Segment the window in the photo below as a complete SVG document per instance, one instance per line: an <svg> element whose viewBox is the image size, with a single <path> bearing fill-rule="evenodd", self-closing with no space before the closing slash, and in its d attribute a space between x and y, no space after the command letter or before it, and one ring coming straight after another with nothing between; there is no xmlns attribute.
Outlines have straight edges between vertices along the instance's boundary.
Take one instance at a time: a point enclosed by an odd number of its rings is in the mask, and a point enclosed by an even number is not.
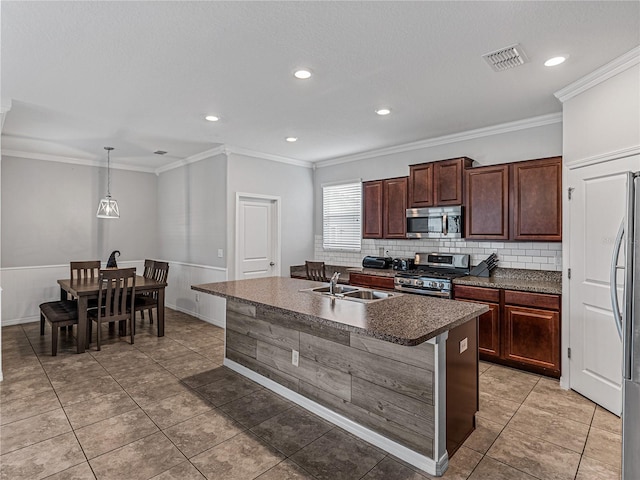
<svg viewBox="0 0 640 480"><path fill-rule="evenodd" d="M337 185L327 185L322 187L323 193L323 249L329 249L350 250L361 251L361 206L362 186L360 181Z"/></svg>

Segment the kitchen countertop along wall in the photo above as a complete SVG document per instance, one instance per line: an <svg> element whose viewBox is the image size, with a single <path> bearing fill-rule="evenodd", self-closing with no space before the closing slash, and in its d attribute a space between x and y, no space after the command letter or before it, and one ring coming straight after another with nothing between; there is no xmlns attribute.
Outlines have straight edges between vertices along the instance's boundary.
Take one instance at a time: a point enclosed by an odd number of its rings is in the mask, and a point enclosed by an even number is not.
<svg viewBox="0 0 640 480"><path fill-rule="evenodd" d="M454 285L463 285L499 289L513 290L537 293L554 294L560 295L562 291L562 272L556 271L535 270L504 268L496 268L490 277L483 277L467 276L454 279ZM326 265L327 275L335 271L341 272L340 283L349 283L349 273L354 272L385 277L394 277L397 272L391 269L377 269L331 265ZM291 278L306 278L306 271L304 265L290 267Z"/></svg>
<svg viewBox="0 0 640 480"><path fill-rule="evenodd" d="M496 268L490 277L478 277L470 276L457 278L453 280L454 285L461 285L500 289L523 291L528 292L560 295L562 292L562 272L550 271L541 271L517 269Z"/></svg>

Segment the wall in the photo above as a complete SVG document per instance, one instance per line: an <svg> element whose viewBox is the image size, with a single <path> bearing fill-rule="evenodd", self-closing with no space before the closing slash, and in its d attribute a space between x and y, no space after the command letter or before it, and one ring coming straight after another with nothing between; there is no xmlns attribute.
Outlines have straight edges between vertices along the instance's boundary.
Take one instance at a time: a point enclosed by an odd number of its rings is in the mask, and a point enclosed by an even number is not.
<svg viewBox="0 0 640 480"><path fill-rule="evenodd" d="M121 260L135 260L157 256L156 225L156 201L157 180L154 174L111 169L111 191L120 208L121 216L118 220L97 219L95 214L99 201L106 193L107 169L64 163L3 156L2 161L2 217L1 268L59 264L66 263L71 259L85 260L98 259L106 261L112 250L121 250Z"/></svg>
<svg viewBox="0 0 640 480"><path fill-rule="evenodd" d="M313 220L310 212L314 212L313 199L313 169L242 155L230 153L228 159L227 205L228 225L228 258L234 259L235 241L236 192L276 196L281 198L281 248L282 254L279 276L289 276L289 266L303 263L313 257ZM228 262L229 279L234 279L234 262Z"/></svg>
<svg viewBox="0 0 640 480"><path fill-rule="evenodd" d="M121 218L117 220L97 219L95 215L99 199L106 194L106 169L65 163L44 161L4 156L2 160L1 199L1 254L2 284L4 300L2 304L2 325L37 320L40 302L58 299L60 294L55 280L68 277L68 261L73 260L101 259L104 263L113 249L121 250L118 265L141 268L143 259L157 257L157 240L156 203L157 180L154 174L111 169L112 194L120 206Z"/></svg>
<svg viewBox="0 0 640 480"><path fill-rule="evenodd" d="M168 306L221 326L224 326L224 300L207 295L197 295L191 290L190 285L227 280L227 256L217 257L218 249L227 252L227 157L223 153L161 173L158 180L157 203L160 214L158 220L159 257L170 263L166 301Z"/></svg>
<svg viewBox="0 0 640 480"><path fill-rule="evenodd" d="M471 254L474 266L492 253L497 253L502 267L542 270L562 270L560 243L548 242L508 242L457 240L363 240L361 252L332 252L322 250L322 184L356 179L369 180L409 175L409 165L463 156L469 157L475 160L474 166L498 164L524 160L562 155L562 124L557 122L552 124L480 136L467 131L466 140L441 144L426 148L321 167L317 168L314 181L315 201L314 217L315 235L314 255L316 260L355 266L360 265L364 255L378 255L380 247L394 257L409 257L420 251L434 251ZM440 143L435 138L433 144ZM496 131L509 130L505 128Z"/></svg>
<svg viewBox="0 0 640 480"><path fill-rule="evenodd" d="M570 99L563 104L564 146L564 162L570 164L576 161L583 161L599 155L606 155L638 146L638 137L640 130L640 87L640 69L637 65Z"/></svg>
<svg viewBox="0 0 640 480"><path fill-rule="evenodd" d="M640 62L640 46L556 94L563 101L564 157L564 182L569 185L579 182L583 170L596 171L600 162L609 162L601 165L608 176L616 174L622 162L631 164L632 171L640 169ZM604 312L611 320L610 325L597 332L598 342L606 335L616 336L607 293L604 299L596 297L593 301L596 306L578 308L576 298L581 298L578 290L584 284L578 279L573 282L563 282L562 308L561 359L562 365L571 365L566 353L573 342L573 352L587 344L587 336L581 331L572 330L578 322L587 323L582 318L590 312ZM570 263L572 246L583 243L583 231L574 232L572 237L569 199L565 195L563 208L565 212L563 255L566 265L579 273L587 264L577 259ZM602 238L607 240L601 247L602 258L597 259L595 263L608 265L613 239L616 233L617 223L613 229L602 230ZM580 378L571 379L571 369L563 368L561 384L564 388L579 385ZM618 219L624 207L621 202L610 207ZM599 271L605 273L604 285L608 285L606 270L590 267L590 276ZM588 357L598 359L604 352L589 352ZM590 278L591 285L601 285L604 283ZM606 352L607 358L618 353ZM595 367L592 376L599 377ZM608 218L600 228L611 222Z"/></svg>

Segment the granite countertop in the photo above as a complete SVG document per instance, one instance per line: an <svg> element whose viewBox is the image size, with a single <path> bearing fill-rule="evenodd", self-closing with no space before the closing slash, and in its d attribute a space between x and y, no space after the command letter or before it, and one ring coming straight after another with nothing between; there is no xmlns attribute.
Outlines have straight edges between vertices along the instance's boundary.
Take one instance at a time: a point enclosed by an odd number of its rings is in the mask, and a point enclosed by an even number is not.
<svg viewBox="0 0 640 480"><path fill-rule="evenodd" d="M420 344L487 311L488 307L480 304L441 299L427 296L396 293L393 297L375 302L365 303L341 299L333 300L329 297L300 291L304 289L323 285L323 283L287 277L269 277L265 278L192 285L191 289L228 299L241 301L258 306L265 306L275 311L282 310L295 313L297 318L302 321L321 323L331 327L354 332L398 344L411 346Z"/></svg>
<svg viewBox="0 0 640 480"><path fill-rule="evenodd" d="M476 277L472 276L460 277L453 280L454 285L461 285L500 289L523 291L528 292L560 295L562 292L562 272L550 271L543 271L516 269L496 268L490 277Z"/></svg>

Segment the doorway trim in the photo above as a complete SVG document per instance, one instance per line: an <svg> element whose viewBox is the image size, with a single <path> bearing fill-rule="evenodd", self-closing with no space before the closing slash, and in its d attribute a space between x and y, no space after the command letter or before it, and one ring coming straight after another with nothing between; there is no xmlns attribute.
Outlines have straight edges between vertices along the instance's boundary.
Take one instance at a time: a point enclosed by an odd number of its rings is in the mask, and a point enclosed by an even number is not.
<svg viewBox="0 0 640 480"><path fill-rule="evenodd" d="M235 219L235 237L234 246L235 250L234 255L235 259L234 264L234 274L233 276L236 281L239 277L240 267L240 258L238 254L240 242L240 230L239 223L241 202L255 200L265 200L273 202L274 212L275 214L272 221L275 223L272 230L274 232L273 253L273 257L277 268L276 272L282 274L281 255L282 248L281 243L281 230L282 226L281 217L281 197L279 196L241 192L236 192ZM271 275L274 276L281 276L279 275Z"/></svg>

